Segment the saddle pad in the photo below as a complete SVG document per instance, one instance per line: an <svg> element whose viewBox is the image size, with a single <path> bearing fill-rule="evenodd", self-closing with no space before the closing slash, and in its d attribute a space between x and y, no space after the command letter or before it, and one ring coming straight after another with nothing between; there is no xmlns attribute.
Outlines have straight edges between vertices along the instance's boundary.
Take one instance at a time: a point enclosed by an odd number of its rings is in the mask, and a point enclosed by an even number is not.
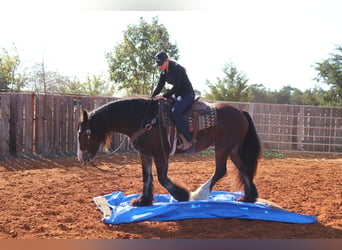
<svg viewBox="0 0 342 250"><path fill-rule="evenodd" d="M204 101L199 100L194 102L192 106L189 111L188 111L183 115L188 119L189 127L189 131L192 132L196 130L196 132L216 125L217 121L217 115L215 105L211 103ZM169 127L173 127L175 126L170 116L171 104L164 100L161 100L159 103L161 111L161 119L164 127L168 128Z"/></svg>
<svg viewBox="0 0 342 250"><path fill-rule="evenodd" d="M139 197L140 194L136 194L125 196L121 191L117 191L110 194L93 198L94 202L104 214L103 222L107 224L117 224L144 221L167 221L188 219L195 218L229 218L252 219L293 223L316 223L317 217L290 212L267 204L259 201L253 204L249 203L234 201L244 194L240 192L236 193L232 193L221 191L212 191L209 200L181 202L176 201L170 194L158 194L154 196L155 200L152 206L140 207L132 207L129 202L135 198Z"/></svg>

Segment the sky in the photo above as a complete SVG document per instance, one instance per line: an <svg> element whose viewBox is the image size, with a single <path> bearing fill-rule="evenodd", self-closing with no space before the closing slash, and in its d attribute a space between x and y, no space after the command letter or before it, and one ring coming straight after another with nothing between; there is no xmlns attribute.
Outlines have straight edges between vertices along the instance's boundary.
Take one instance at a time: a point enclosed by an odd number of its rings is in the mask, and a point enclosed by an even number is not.
<svg viewBox="0 0 342 250"><path fill-rule="evenodd" d="M43 60L47 68L68 76L75 76L82 80L89 74L108 74L108 63L104 55L113 50L114 46L122 40L124 31L128 25L138 24L140 17L150 23L153 17L158 16L159 23L164 24L170 35L170 41L177 44L179 51L179 63L186 67L190 80L196 89L202 92L206 89L205 80L212 82L224 76L222 70L226 63L233 62L239 71L244 72L249 80L247 84L262 84L267 88L274 90L289 85L303 90L315 87L317 83L314 79L318 73L312 67L315 63L327 58L333 52L337 45L342 45L342 0L288 0L284 1L260 0L256 1L250 0L231 1L227 0L175 0L171 2L150 0L61 0L57 1L39 0L0 0L0 48L11 49L14 43L22 60L22 65L28 66Z"/></svg>

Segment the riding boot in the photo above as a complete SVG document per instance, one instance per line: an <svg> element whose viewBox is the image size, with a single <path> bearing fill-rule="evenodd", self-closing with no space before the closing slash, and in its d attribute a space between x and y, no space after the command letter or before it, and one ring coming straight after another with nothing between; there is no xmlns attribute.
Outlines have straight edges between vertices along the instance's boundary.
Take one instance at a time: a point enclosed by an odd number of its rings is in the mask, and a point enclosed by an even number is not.
<svg viewBox="0 0 342 250"><path fill-rule="evenodd" d="M177 149L185 150L184 151L189 149L193 145L191 141L189 142L190 141L186 141L186 142L177 146Z"/></svg>
<svg viewBox="0 0 342 250"><path fill-rule="evenodd" d="M185 117L181 117L181 119L178 119L179 124L176 124L177 130L180 134L182 138L183 143L177 147L177 149L186 150L193 146L192 145L193 143L191 134L188 129L188 124L186 119L183 118Z"/></svg>
<svg viewBox="0 0 342 250"><path fill-rule="evenodd" d="M178 149L185 151L187 151L185 153L191 154L195 152L195 144L193 140L190 141L186 139L184 135L183 134L179 134L179 136L182 142L181 144L177 146L177 150Z"/></svg>

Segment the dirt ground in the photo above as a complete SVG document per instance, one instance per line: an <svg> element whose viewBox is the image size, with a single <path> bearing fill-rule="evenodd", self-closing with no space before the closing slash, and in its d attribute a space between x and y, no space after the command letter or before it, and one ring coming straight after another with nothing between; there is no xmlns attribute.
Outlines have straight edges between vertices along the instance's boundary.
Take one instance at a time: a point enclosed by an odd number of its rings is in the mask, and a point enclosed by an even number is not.
<svg viewBox="0 0 342 250"><path fill-rule="evenodd" d="M0 239L53 239L57 238L70 239L230 239L335 239L342 239L342 159L326 159L322 158L310 159L289 158L285 159L261 159L255 181L260 197L276 203L289 211L317 216L319 221L314 224L294 224L253 220L231 219L194 219L165 222L144 222L116 225L107 225L101 222L102 214L97 208L92 199L97 196L120 190L127 194L140 193L142 188L140 163L137 154L122 154L100 159L96 162L101 168L116 169L125 164L125 168L115 173L103 172L93 167L80 164L75 157L0 159ZM214 156L192 156L172 157L170 162L169 177L187 185L190 190L194 190L211 176L214 169ZM234 170L232 163L228 161L228 176L215 185L214 190L237 191L232 189L232 174ZM154 178L155 193L167 193Z"/></svg>

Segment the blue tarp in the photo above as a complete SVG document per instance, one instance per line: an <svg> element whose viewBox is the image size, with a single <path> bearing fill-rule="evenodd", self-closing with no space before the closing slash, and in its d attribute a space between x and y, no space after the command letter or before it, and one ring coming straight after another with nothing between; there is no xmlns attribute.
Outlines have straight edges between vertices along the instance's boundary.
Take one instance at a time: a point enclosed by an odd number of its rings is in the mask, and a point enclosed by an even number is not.
<svg viewBox="0 0 342 250"><path fill-rule="evenodd" d="M219 191L212 191L208 200L181 202L177 202L170 194L158 194L154 196L155 201L152 206L140 207L134 207L130 206L130 201L135 198L139 197L139 194L125 196L122 192L117 191L110 194L93 198L93 199L103 213L103 207L97 203L98 198L104 198L112 211L111 215L107 216L102 219L104 223L111 224L117 224L144 221L168 221L198 218L229 218L252 219L294 223L315 223L318 219L315 217L291 212L283 210L275 209L264 203L257 202L252 204L248 203L234 201L238 198L242 196L242 192L234 193Z"/></svg>

